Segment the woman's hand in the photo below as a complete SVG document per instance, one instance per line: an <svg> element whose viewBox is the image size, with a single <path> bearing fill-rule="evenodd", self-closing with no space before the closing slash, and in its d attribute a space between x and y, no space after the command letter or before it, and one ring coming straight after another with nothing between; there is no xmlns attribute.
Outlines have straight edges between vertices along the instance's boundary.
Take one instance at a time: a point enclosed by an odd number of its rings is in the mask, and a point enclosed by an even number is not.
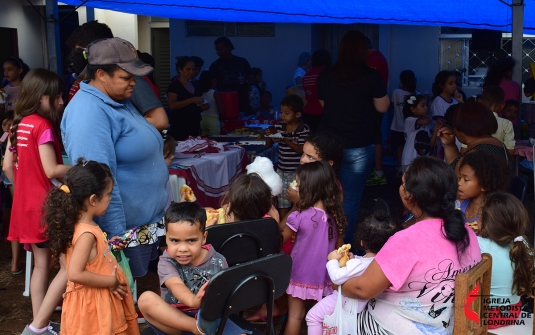
<svg viewBox="0 0 535 335"><path fill-rule="evenodd" d="M437 135L440 139L444 146L448 146L455 145L455 136L453 130L448 126L443 126L438 130Z"/></svg>
<svg viewBox="0 0 535 335"><path fill-rule="evenodd" d="M286 199L292 203L296 204L295 203L299 200L299 195L298 191L289 186L286 191Z"/></svg>
<svg viewBox="0 0 535 335"><path fill-rule="evenodd" d="M332 252L328 254L327 258L329 261L332 260L339 260L341 259L343 255L339 253L338 254L338 250L333 250Z"/></svg>
<svg viewBox="0 0 535 335"><path fill-rule="evenodd" d="M205 111L209 109L210 108L210 104L208 103L203 103L201 106L202 110Z"/></svg>
<svg viewBox="0 0 535 335"><path fill-rule="evenodd" d="M115 280L112 286L109 288L112 293L121 300L122 300L124 295L125 297L128 293L128 287L127 283L119 280L116 275L117 267L118 266L115 266L112 272L112 276Z"/></svg>
<svg viewBox="0 0 535 335"><path fill-rule="evenodd" d="M108 244L114 246L113 250L115 251L119 251L124 249L126 245L119 241L121 237L119 236L114 236L108 240Z"/></svg>

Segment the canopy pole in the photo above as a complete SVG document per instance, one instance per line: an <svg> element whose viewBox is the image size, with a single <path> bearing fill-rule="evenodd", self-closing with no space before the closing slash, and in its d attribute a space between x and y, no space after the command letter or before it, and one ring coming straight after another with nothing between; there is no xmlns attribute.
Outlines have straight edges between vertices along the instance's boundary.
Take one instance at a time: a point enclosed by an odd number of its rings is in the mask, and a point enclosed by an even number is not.
<svg viewBox="0 0 535 335"><path fill-rule="evenodd" d="M49 62L49 70L55 72L62 77L61 45L60 44L59 16L57 0L46 0L47 35L48 54Z"/></svg>
<svg viewBox="0 0 535 335"><path fill-rule="evenodd" d="M524 0L513 0L512 3L512 58L516 61L517 65L514 67L513 72L512 80L516 82L522 87L522 74L523 44L523 35L524 13Z"/></svg>

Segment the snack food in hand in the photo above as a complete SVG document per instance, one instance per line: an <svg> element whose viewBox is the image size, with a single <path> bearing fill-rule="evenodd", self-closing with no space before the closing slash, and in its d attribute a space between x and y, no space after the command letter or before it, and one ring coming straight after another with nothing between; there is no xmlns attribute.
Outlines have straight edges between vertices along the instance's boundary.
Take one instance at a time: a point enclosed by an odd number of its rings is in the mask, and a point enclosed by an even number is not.
<svg viewBox="0 0 535 335"><path fill-rule="evenodd" d="M292 187L295 191L297 188L297 182L295 179L289 186Z"/></svg>
<svg viewBox="0 0 535 335"><path fill-rule="evenodd" d="M214 209L208 209L207 207L206 211L207 219L207 227L211 223L214 218L218 218L215 224L220 224L225 223L225 215L226 213L224 208Z"/></svg>
<svg viewBox="0 0 535 335"><path fill-rule="evenodd" d="M185 200L189 202L195 202L196 200L196 198L193 191L188 185L184 184L180 189L180 195L185 194Z"/></svg>
<svg viewBox="0 0 535 335"><path fill-rule="evenodd" d="M339 248L337 250L339 254L342 254L342 258L340 259L339 260L340 267L345 267L348 260L349 260L349 256L348 253L351 247L351 244L345 244Z"/></svg>

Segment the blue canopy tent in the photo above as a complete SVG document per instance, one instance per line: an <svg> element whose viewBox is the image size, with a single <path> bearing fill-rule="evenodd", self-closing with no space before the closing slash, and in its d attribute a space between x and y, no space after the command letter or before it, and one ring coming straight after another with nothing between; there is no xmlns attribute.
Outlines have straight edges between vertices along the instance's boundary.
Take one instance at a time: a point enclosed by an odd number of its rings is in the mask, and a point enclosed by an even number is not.
<svg viewBox="0 0 535 335"><path fill-rule="evenodd" d="M355 23L393 24L439 26L447 26L512 31L512 9L511 4L515 0L467 0L458 2L437 0L404 1L394 0L371 1L367 0L292 0L250 1L242 0L143 0L62 0L64 3L111 10L141 15L185 19L242 22L326 23L339 23L344 24ZM524 0L525 12L524 33L535 33L535 0Z"/></svg>

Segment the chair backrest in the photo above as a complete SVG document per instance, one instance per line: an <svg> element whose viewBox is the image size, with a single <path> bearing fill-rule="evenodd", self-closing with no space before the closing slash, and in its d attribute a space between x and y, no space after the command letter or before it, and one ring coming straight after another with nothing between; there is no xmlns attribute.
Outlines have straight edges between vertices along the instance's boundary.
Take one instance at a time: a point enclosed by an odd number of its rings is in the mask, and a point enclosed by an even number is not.
<svg viewBox="0 0 535 335"><path fill-rule="evenodd" d="M272 320L272 311L274 299L282 296L289 284L292 264L292 260L290 256L284 253L279 253L230 267L220 272L211 279L204 296L200 312L203 319L210 321L222 318L220 325L221 332L229 315L266 303L268 310L268 320ZM268 322L266 334L270 334L272 323Z"/></svg>
<svg viewBox="0 0 535 335"><path fill-rule="evenodd" d="M488 305L488 300L490 293L492 262L492 258L490 254L484 253L480 262L468 271L457 275L455 279L454 328L454 334L478 335L486 335L488 328L487 321ZM468 315L471 311L476 312Z"/></svg>
<svg viewBox="0 0 535 335"><path fill-rule="evenodd" d="M515 196L522 202L523 202L527 187L527 182L523 179L520 177L516 176L511 180L510 192Z"/></svg>
<svg viewBox="0 0 535 335"><path fill-rule="evenodd" d="M266 218L215 225L207 228L208 234L206 243L211 245L221 254L225 257L229 266L249 261L280 252L281 235L277 222L271 218Z"/></svg>

